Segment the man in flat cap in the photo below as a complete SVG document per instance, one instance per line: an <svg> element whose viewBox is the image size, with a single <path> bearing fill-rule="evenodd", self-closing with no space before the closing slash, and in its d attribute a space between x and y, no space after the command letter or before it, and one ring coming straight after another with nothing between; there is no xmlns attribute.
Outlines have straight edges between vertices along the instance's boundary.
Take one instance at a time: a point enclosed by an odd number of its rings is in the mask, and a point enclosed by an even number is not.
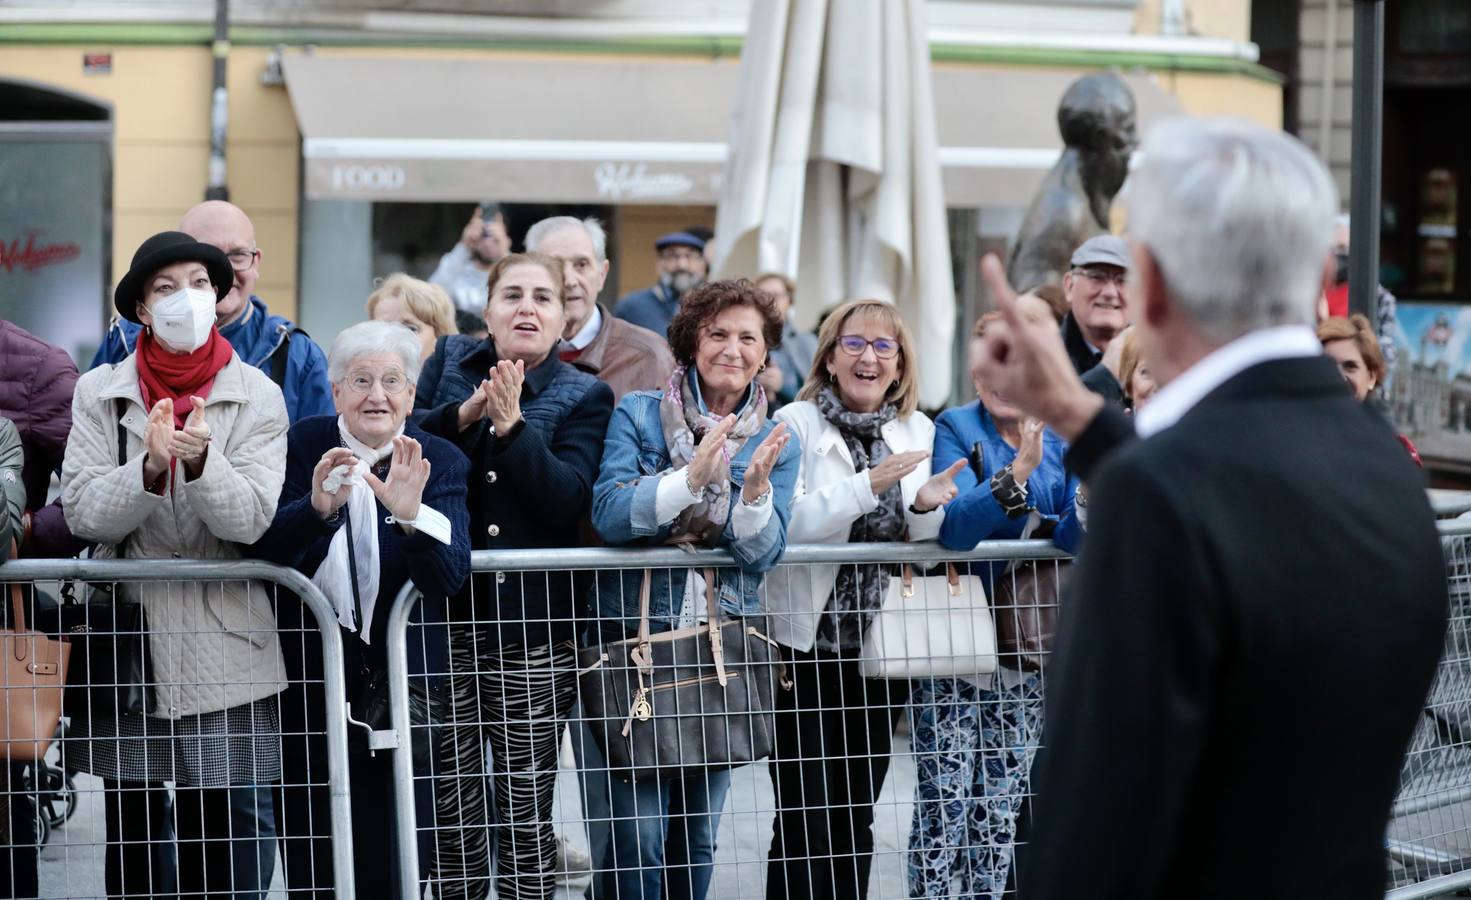
<svg viewBox="0 0 1471 900"><path fill-rule="evenodd" d="M654 332L662 337L667 336L667 328L679 307L680 298L690 290L704 281L708 273L708 265L704 256L705 241L685 230L664 235L656 241L658 282L652 287L626 295L616 304L613 312L616 317Z"/></svg>
<svg viewBox="0 0 1471 900"><path fill-rule="evenodd" d="M1063 278L1063 286L1069 309L1061 325L1068 355L1077 373L1082 375L1098 365L1108 345L1127 326L1125 285L1129 262L1129 251L1123 238L1106 234L1090 238L1076 249L1070 259L1070 268Z"/></svg>

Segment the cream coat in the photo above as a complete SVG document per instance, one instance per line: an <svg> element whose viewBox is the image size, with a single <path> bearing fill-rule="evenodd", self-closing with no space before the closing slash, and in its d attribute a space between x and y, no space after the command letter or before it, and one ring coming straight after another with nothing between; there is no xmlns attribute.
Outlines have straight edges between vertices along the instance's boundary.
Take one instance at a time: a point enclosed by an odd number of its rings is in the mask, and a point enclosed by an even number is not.
<svg viewBox="0 0 1471 900"><path fill-rule="evenodd" d="M773 418L784 423L800 443L802 452L787 534L788 544L846 543L853 522L877 507L867 471L858 473L842 435L809 400L783 406ZM807 652L813 647L818 621L829 600L838 566L784 566L766 577L766 608L770 636L782 644ZM919 516L909 511L917 492L932 475L928 458L900 482L910 540L931 540L938 535L944 514L943 507ZM880 432L893 453L915 450L932 451L935 426L924 414L917 412L886 424Z"/></svg>
<svg viewBox="0 0 1471 900"><path fill-rule="evenodd" d="M203 413L214 438L198 479L185 483L181 465L162 497L145 491L142 476L147 409L143 405L134 355L115 365L103 365L81 376L74 390L72 427L63 462L62 503L68 525L76 537L105 544L123 543L127 558L182 558L233 559L265 532L273 518L284 476L288 421L281 392L261 371L244 365L234 354L216 377ZM129 584L125 588L144 604L150 636L157 716L172 719L226 709L280 693L286 680L269 593L257 582L171 582ZM119 400L127 437L126 464L119 468L116 419Z"/></svg>

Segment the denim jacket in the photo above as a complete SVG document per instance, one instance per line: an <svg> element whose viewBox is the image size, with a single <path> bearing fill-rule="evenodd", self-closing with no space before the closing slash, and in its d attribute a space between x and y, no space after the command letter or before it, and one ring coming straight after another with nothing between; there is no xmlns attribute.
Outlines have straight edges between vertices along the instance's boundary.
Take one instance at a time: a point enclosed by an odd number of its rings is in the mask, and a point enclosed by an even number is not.
<svg viewBox="0 0 1471 900"><path fill-rule="evenodd" d="M673 470L659 414L662 391L640 391L625 396L615 410L607 434L599 477L594 487L592 518L597 531L609 545L660 545L670 538L670 524L656 524L656 491L661 476ZM791 501L800 460L800 449L795 438L788 442L770 475L772 515L758 534L738 541L731 536L729 523L714 545L728 549L740 565L716 568L717 597L721 610L732 617L758 614L763 574L773 568L784 553ZM597 597L607 639L616 620L622 619L623 637L637 632L641 568L599 572ZM673 628L684 596L687 569L654 570L651 583L650 630L656 632ZM750 457L775 424L769 420L743 446L730 465L732 508L738 503Z"/></svg>

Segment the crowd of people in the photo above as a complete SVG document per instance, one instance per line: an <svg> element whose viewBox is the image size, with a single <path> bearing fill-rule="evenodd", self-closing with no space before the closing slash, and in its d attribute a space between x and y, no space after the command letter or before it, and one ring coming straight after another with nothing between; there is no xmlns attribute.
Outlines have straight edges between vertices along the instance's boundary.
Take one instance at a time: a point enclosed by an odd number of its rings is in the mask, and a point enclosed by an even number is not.
<svg viewBox="0 0 1471 900"><path fill-rule="evenodd" d="M609 270L605 232L595 220L556 216L532 225L516 254L500 218L482 207L429 282L393 273L367 298L367 321L341 331L326 352L253 293L262 260L248 216L231 204L211 200L139 247L113 296L118 315L90 370L78 378L65 353L0 320L0 477L6 492L2 534L21 556L110 555L135 559L264 559L301 571L331 603L343 635L347 694L355 704L387 668L388 610L405 583L418 588L409 653L411 716L425 739L412 748L420 872L443 897L550 897L560 872L553 808L559 750L578 703L577 648L634 636L642 586L653 633L680 628L709 591L721 616L763 620L791 675L778 697L770 771L776 804L765 890L769 897L866 897L874 848L874 813L900 720L908 716L918 777L906 858L910 896L1001 896L1043 719L1044 685L1038 670L1006 659L989 677L888 680L863 677L858 653L895 570L879 563L822 568L809 579L768 578L789 544L932 541L963 551L987 540L1044 536L1069 553L1085 540L1089 488L1063 463L1068 444L984 377L986 348L1001 314L982 315L970 334L974 399L931 418L919 410L915 343L892 304L857 298L830 310L815 336L794 326L795 284L783 273L709 282L704 239L685 230L658 239L659 283L610 307L598 302ZM265 896L279 851L289 892L332 896L322 651L303 606L253 583L124 585L145 610L154 685L145 711L72 709L66 765L104 779L107 882L109 896L198 895ZM651 782L613 777L589 740L576 741L596 898L703 898L709 889L729 771ZM1086 384L1122 409L1142 414L1157 393L1129 303L1130 249L1121 238L1100 234L1077 248L1061 284L1032 292L1058 309L1066 356ZM470 551L577 547L690 545L728 550L734 565L713 569L602 570L584 578L553 572L471 572ZM356 748L351 755L354 863L358 887L396 884L391 756ZM1323 319L1316 334L1361 402L1387 377L1373 328L1359 316ZM35 894L35 854L13 766L0 892ZM488 335L460 334L465 312L479 317ZM48 478L59 468L60 496L47 505Z"/></svg>

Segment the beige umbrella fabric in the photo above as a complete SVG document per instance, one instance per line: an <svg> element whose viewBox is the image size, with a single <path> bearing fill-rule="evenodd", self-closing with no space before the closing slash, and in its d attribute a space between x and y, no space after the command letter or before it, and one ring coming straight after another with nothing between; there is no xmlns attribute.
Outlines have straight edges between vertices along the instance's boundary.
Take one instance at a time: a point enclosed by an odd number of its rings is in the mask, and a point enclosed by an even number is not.
<svg viewBox="0 0 1471 900"><path fill-rule="evenodd" d="M746 40L716 226L716 274L723 278L774 270L796 278L798 327L810 327L822 310L853 297L879 298L897 304L922 351L917 360L922 406L936 409L949 401L956 308L937 143L923 0L755 0Z"/></svg>

